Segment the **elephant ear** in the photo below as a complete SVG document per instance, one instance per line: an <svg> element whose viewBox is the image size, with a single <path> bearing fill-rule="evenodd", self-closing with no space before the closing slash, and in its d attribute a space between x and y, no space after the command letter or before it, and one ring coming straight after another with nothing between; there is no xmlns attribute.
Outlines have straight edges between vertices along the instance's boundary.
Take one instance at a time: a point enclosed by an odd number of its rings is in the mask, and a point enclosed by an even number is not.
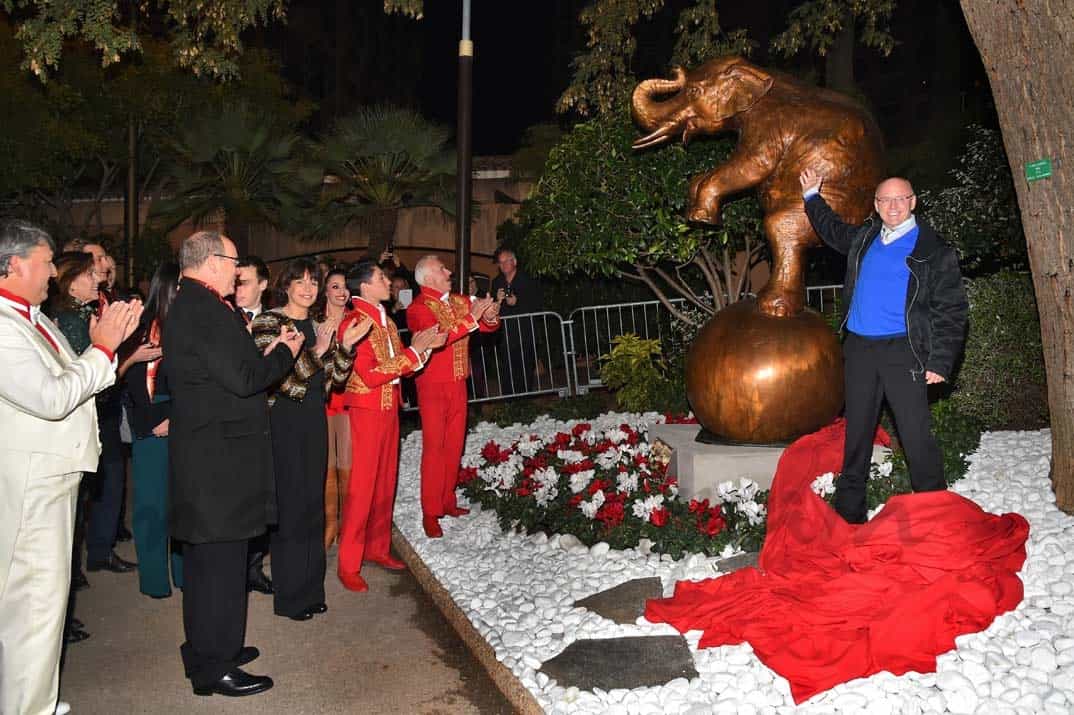
<svg viewBox="0 0 1074 715"><path fill-rule="evenodd" d="M726 70L728 84L733 87L732 94L726 106L731 116L747 111L769 91L774 81L771 75L756 67L744 64L735 64Z"/></svg>

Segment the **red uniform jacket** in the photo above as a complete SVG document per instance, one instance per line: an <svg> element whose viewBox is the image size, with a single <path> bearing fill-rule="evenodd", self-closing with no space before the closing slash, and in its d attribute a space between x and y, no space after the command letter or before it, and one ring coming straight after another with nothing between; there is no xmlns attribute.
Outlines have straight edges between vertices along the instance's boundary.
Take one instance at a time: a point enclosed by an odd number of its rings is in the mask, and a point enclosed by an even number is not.
<svg viewBox="0 0 1074 715"><path fill-rule="evenodd" d="M470 374L468 350L469 334L477 329L483 332L493 332L499 328L498 320L492 323L475 320L470 313L471 300L462 294L450 293L446 302L441 298L446 295L428 287L422 287L419 294L407 309L407 326L414 333L435 325L439 325L439 330L449 334L446 344L433 352L421 374L416 379L418 383L441 383L465 380Z"/></svg>
<svg viewBox="0 0 1074 715"><path fill-rule="evenodd" d="M420 370L423 363L417 351L403 346L395 323L386 316L382 308L356 297L353 301L354 309L340 324L336 338L340 340L349 326L364 316L373 319L373 328L357 345L352 373L347 383L343 398L344 405L348 407L387 411L397 410L399 405L399 384L392 381Z"/></svg>

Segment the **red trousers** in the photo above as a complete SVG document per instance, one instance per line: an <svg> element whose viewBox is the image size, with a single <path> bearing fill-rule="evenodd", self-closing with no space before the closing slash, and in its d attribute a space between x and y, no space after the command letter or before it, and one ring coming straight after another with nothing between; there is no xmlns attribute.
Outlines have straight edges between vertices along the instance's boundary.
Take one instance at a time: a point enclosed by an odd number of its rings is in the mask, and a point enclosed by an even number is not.
<svg viewBox="0 0 1074 715"><path fill-rule="evenodd" d="M424 516L440 517L457 506L455 491L466 434L467 402L466 381L460 381L437 383L419 382L417 386L419 411L421 416L423 445L421 467L421 503Z"/></svg>
<svg viewBox="0 0 1074 715"><path fill-rule="evenodd" d="M346 573L359 573L363 559L389 557L392 520L398 472L399 420L397 411L388 411L348 408L352 445L352 459L351 474L343 509L339 548L339 571Z"/></svg>

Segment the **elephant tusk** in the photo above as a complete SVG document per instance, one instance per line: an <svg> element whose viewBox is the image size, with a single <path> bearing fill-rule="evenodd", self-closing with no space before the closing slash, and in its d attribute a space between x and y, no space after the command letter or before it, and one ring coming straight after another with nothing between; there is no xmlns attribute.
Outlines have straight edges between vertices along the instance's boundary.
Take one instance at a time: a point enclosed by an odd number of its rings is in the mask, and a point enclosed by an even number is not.
<svg viewBox="0 0 1074 715"><path fill-rule="evenodd" d="M658 129L650 134L635 141L632 145L632 149L640 149L645 148L659 144L665 141L676 133L676 126L665 126Z"/></svg>

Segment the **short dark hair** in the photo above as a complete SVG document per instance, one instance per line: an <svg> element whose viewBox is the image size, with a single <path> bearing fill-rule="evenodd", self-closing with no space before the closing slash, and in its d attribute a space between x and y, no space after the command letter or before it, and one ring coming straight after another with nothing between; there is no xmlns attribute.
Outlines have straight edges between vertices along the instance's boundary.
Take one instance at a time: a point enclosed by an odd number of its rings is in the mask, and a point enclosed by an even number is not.
<svg viewBox="0 0 1074 715"><path fill-rule="evenodd" d="M300 257L289 261L283 271L278 274L273 288L274 292L275 305L280 306L286 305L288 300L287 291L292 282L299 280L308 273L318 284L318 294L322 288L320 270L318 264L310 258Z"/></svg>
<svg viewBox="0 0 1074 715"><path fill-rule="evenodd" d="M236 264L237 268L254 267L257 275L258 282L263 281L267 282L271 279L268 267L262 259L255 255L249 255L240 259Z"/></svg>
<svg viewBox="0 0 1074 715"><path fill-rule="evenodd" d="M371 259L363 259L353 264L348 270L346 276L347 287L356 295L360 293L360 285L371 282L375 272L379 267L376 261Z"/></svg>
<svg viewBox="0 0 1074 715"><path fill-rule="evenodd" d="M505 254L509 254L517 261L517 254L514 249L506 246L501 246L496 249L493 255L494 262L498 262L501 256Z"/></svg>

